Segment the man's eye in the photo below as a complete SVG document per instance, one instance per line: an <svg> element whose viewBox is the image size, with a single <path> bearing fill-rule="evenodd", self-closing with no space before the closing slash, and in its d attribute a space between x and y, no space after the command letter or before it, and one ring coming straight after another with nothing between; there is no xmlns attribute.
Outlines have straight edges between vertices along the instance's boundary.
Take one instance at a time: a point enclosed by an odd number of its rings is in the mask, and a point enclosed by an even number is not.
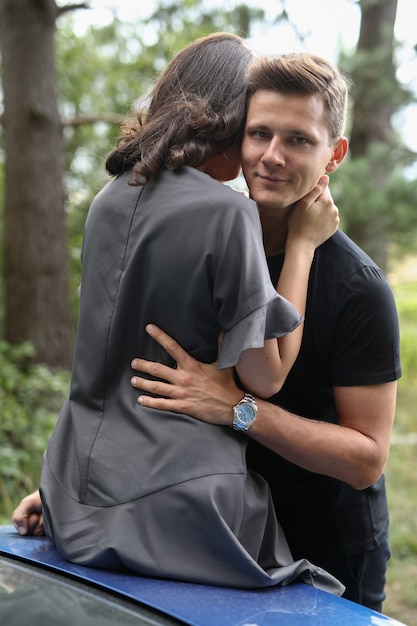
<svg viewBox="0 0 417 626"><path fill-rule="evenodd" d="M267 137L267 133L264 131L260 131L260 130L258 131L253 131L252 135L253 137L263 139Z"/></svg>
<svg viewBox="0 0 417 626"><path fill-rule="evenodd" d="M292 138L292 142L298 144L304 144L308 143L308 140L304 137L300 136L296 136Z"/></svg>

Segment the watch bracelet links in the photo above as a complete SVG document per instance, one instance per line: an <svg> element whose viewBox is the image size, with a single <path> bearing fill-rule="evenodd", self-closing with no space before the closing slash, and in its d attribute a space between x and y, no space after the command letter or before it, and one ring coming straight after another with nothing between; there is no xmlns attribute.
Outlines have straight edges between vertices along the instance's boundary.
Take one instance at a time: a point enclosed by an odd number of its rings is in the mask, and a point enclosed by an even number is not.
<svg viewBox="0 0 417 626"><path fill-rule="evenodd" d="M240 402L244 401L246 402L250 402L256 406L256 398L251 394L247 392L245 392L243 397Z"/></svg>

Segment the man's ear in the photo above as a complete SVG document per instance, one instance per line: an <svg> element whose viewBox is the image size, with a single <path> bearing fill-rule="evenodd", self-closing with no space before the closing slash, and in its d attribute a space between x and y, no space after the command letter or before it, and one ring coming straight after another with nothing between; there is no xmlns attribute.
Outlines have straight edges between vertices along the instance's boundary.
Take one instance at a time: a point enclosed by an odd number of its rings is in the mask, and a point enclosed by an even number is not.
<svg viewBox="0 0 417 626"><path fill-rule="evenodd" d="M348 151L349 143L348 145L348 140L346 137L342 137L338 142L335 147L332 156L325 169L326 173L330 173L335 171L343 161Z"/></svg>

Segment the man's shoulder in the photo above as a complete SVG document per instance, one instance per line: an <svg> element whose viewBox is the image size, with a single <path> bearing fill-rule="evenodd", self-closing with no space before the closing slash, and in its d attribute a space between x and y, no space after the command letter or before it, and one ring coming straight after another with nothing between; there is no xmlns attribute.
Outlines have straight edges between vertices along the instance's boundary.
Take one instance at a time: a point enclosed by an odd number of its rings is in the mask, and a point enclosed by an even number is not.
<svg viewBox="0 0 417 626"><path fill-rule="evenodd" d="M327 293L332 292L333 296L338 298L341 293L355 294L361 297L366 294L370 297L376 297L383 298L390 297L391 288L384 273L368 254L343 232L339 231L316 250L316 256L310 276L310 290Z"/></svg>
<svg viewBox="0 0 417 626"><path fill-rule="evenodd" d="M333 263L337 260L342 263L342 267L349 266L368 266L379 270L379 268L373 260L364 250L342 231L338 230L335 234L318 249L321 256Z"/></svg>

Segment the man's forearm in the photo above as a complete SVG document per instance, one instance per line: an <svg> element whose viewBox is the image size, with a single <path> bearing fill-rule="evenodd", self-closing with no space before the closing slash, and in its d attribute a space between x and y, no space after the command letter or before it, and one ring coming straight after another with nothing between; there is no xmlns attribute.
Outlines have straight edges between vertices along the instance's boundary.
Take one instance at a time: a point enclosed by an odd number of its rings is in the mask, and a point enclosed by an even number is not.
<svg viewBox="0 0 417 626"><path fill-rule="evenodd" d="M379 476L372 461L375 457L375 442L361 432L345 426L308 419L293 414L268 402L257 400L258 408L257 418L247 433L249 437L296 465L311 472L328 476L345 482L357 489L365 488L374 482Z"/></svg>

